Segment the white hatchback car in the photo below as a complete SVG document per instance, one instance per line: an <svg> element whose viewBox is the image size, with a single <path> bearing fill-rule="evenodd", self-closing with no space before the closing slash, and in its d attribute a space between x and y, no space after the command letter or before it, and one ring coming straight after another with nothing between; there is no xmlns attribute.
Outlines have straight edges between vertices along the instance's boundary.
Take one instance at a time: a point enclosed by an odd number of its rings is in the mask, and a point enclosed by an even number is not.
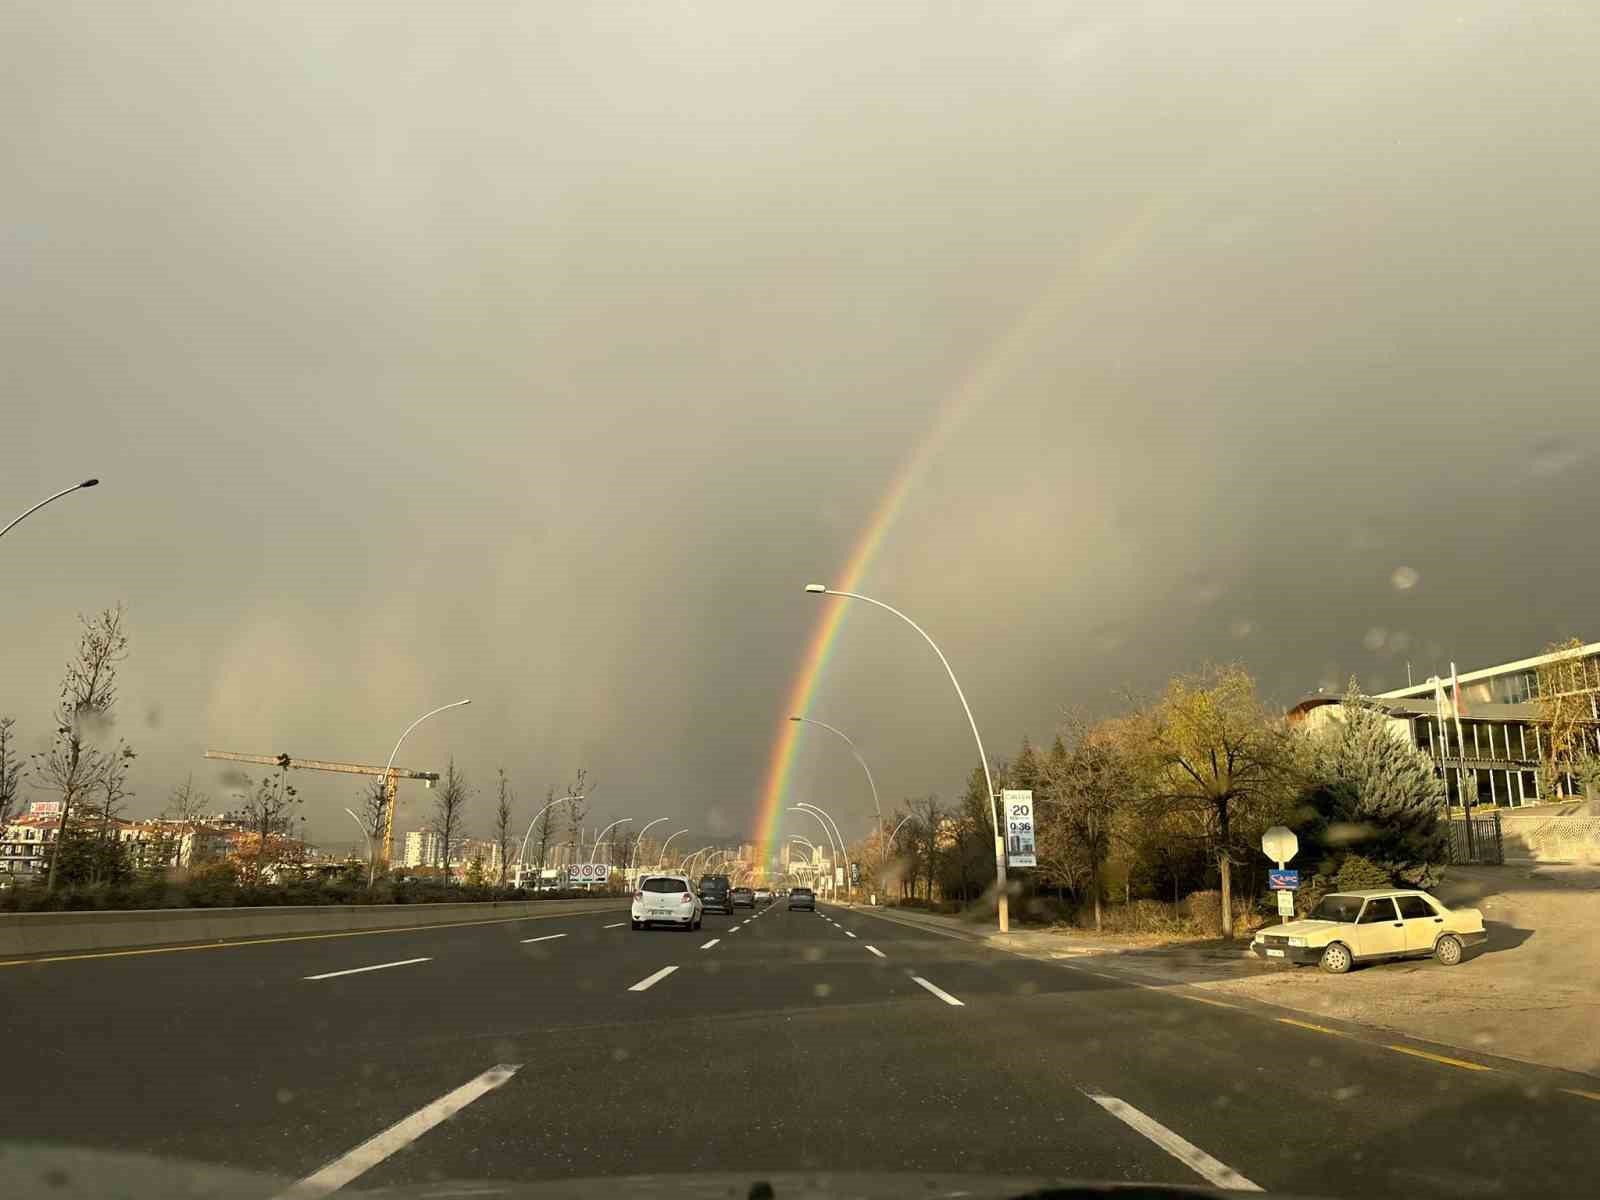
<svg viewBox="0 0 1600 1200"><path fill-rule="evenodd" d="M675 925L687 929L700 929L703 917L704 906L686 874L654 874L641 878L634 894L631 911L631 928L637 931L654 923Z"/></svg>

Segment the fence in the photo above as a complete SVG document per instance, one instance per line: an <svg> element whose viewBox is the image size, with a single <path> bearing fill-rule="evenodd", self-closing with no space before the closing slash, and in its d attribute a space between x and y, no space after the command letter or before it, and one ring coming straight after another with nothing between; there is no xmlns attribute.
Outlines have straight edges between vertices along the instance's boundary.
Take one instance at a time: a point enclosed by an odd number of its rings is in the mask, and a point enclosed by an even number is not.
<svg viewBox="0 0 1600 1200"><path fill-rule="evenodd" d="M1484 814L1476 814L1464 819L1448 819L1450 862L1455 865L1501 865L1504 861L1504 847L1499 812L1492 812Z"/></svg>

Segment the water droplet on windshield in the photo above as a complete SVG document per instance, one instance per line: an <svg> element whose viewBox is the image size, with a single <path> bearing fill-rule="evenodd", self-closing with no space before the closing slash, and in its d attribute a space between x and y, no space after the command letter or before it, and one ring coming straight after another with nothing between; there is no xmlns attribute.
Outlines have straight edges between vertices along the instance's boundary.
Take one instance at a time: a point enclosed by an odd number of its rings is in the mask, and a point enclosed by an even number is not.
<svg viewBox="0 0 1600 1200"><path fill-rule="evenodd" d="M1367 650L1376 652L1384 648L1387 638L1387 631L1382 627L1371 627L1363 636L1362 643Z"/></svg>
<svg viewBox="0 0 1600 1200"><path fill-rule="evenodd" d="M1391 575L1392 586L1398 591L1409 591L1420 581L1420 574L1417 570L1409 566L1402 565L1395 568Z"/></svg>

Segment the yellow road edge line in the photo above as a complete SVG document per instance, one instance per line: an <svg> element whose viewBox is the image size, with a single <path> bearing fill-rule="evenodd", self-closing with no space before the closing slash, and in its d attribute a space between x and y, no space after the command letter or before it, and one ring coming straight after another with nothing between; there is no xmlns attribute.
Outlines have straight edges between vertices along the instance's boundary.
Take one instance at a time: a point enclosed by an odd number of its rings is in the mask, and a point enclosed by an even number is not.
<svg viewBox="0 0 1600 1200"><path fill-rule="evenodd" d="M204 950L213 950L255 945L341 938L513 922L534 919L554 919L567 916L591 915L611 910L585 910L581 912L553 914L540 914L367 930L359 930L245 939L173 946L137 948L7 960L0 960L0 967L13 967L47 963Z"/></svg>
<svg viewBox="0 0 1600 1200"><path fill-rule="evenodd" d="M1386 1044L1386 1048L1391 1050L1442 1064L1473 1071L1493 1072L1494 1068L1478 1063L1453 1058L1397 1044Z"/></svg>
<svg viewBox="0 0 1600 1200"><path fill-rule="evenodd" d="M1173 991L1169 994L1185 999L1222 1008L1238 1010L1240 1006L1181 991Z"/></svg>
<svg viewBox="0 0 1600 1200"><path fill-rule="evenodd" d="M1600 1092L1595 1092L1582 1089L1566 1088L1560 1088L1562 1092L1592 1101L1600 1102Z"/></svg>
<svg viewBox="0 0 1600 1200"><path fill-rule="evenodd" d="M1292 1018L1279 1017L1275 1020L1281 1023L1334 1036L1345 1036L1344 1032L1312 1023Z"/></svg>

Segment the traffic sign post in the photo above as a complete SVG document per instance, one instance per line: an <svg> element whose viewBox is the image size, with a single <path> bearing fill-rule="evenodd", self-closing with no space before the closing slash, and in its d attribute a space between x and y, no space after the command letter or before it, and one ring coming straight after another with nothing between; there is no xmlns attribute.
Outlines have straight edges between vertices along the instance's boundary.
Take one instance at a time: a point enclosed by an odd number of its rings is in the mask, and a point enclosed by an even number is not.
<svg viewBox="0 0 1600 1200"><path fill-rule="evenodd" d="M609 877L610 868L609 864L584 863L586 864L569 864L568 869L568 886L588 886L605 884Z"/></svg>
<svg viewBox="0 0 1600 1200"><path fill-rule="evenodd" d="M1283 826L1273 826L1264 832L1261 839L1261 847L1265 855L1276 863L1278 870L1269 874L1269 887L1278 892L1278 912L1286 924L1294 915L1294 890L1298 885L1298 871L1287 870L1286 865L1298 852L1298 840L1293 831Z"/></svg>

